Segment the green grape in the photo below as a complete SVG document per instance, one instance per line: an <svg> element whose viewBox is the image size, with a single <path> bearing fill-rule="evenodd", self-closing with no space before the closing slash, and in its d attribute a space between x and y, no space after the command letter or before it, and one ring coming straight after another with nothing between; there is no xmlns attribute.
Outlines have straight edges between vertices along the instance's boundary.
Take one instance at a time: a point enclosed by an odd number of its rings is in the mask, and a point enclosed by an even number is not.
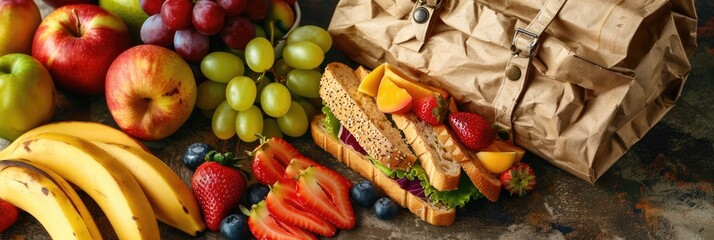
<svg viewBox="0 0 714 240"><path fill-rule="evenodd" d="M241 60L241 61L245 63L245 56L244 49L234 49L226 46L223 50L224 51L232 54L239 57ZM249 69L245 69L244 67L244 71ZM244 73L245 75L245 72Z"/></svg>
<svg viewBox="0 0 714 240"><path fill-rule="evenodd" d="M309 70L303 69L293 69L288 73L287 78L286 84L289 90L295 93L300 96L311 98L316 98L320 97L319 94L320 81L322 74L318 71L310 69Z"/></svg>
<svg viewBox="0 0 714 240"><path fill-rule="evenodd" d="M255 102L257 90L256 85L252 79L244 76L239 76L232 79L228 84L226 89L224 93L227 101L232 108L237 111L244 111L251 107Z"/></svg>
<svg viewBox="0 0 714 240"><path fill-rule="evenodd" d="M292 101L290 105L289 109L287 113L281 117L278 117L277 120L278 125L281 131L285 134L292 137L298 137L303 135L307 131L308 127L308 119L306 114L303 108L298 102Z"/></svg>
<svg viewBox="0 0 714 240"><path fill-rule="evenodd" d="M324 52L326 52L331 48L332 44L332 39L329 33L324 29L317 26L309 25L305 25L297 28L292 31L288 36L287 43L289 44L303 41L307 41L312 42L318 45Z"/></svg>
<svg viewBox="0 0 714 240"><path fill-rule="evenodd" d="M234 77L243 75L244 69L243 61L237 56L228 52L216 51L218 52L213 52L207 55L201 60L200 67L203 74L209 79L217 82L226 83Z"/></svg>
<svg viewBox="0 0 714 240"><path fill-rule="evenodd" d="M283 51L283 58L287 64L295 68L304 69L315 69L321 64L324 59L324 53L320 47L314 43L305 41L289 44L285 47Z"/></svg>
<svg viewBox="0 0 714 240"><path fill-rule="evenodd" d="M226 140L230 138L236 134L235 123L238 112L233 109L227 102L228 101L223 101L216 109L213 115L212 120L212 129L214 133L219 139Z"/></svg>
<svg viewBox="0 0 714 240"><path fill-rule="evenodd" d="M274 62L275 55L272 44L265 38L257 37L249 41L245 49L245 56L246 62L250 69L255 72L264 72L270 68L271 68Z"/></svg>
<svg viewBox="0 0 714 240"><path fill-rule="evenodd" d="M203 110L216 109L220 103L226 99L226 90L227 84L211 81L203 81L197 88L197 96L195 106Z"/></svg>
<svg viewBox="0 0 714 240"><path fill-rule="evenodd" d="M272 118L267 118L263 119L263 136L267 139L269 139L273 137L278 137L283 138L283 134L278 125L276 119Z"/></svg>
<svg viewBox="0 0 714 240"><path fill-rule="evenodd" d="M283 84L277 83L268 83L264 88L261 93L260 98L261 105L265 113L272 117L278 117L282 116L287 113L291 105L291 98L289 90Z"/></svg>
<svg viewBox="0 0 714 240"><path fill-rule="evenodd" d="M273 68L275 72L278 76L286 76L293 68L289 65L286 63L284 59L281 58L277 60L274 65Z"/></svg>
<svg viewBox="0 0 714 240"><path fill-rule="evenodd" d="M216 109L200 109L202 115L210 119L212 118L214 113Z"/></svg>
<svg viewBox="0 0 714 240"><path fill-rule="evenodd" d="M306 100L300 100L298 101L297 101L303 108L307 116L309 122L311 122L313 118L318 112L316 108L309 102Z"/></svg>
<svg viewBox="0 0 714 240"><path fill-rule="evenodd" d="M247 142L252 142L258 139L258 135L262 134L264 125L262 113L259 108L252 104L247 110L239 112L235 120L235 130L238 136L242 141Z"/></svg>
<svg viewBox="0 0 714 240"><path fill-rule="evenodd" d="M262 37L267 39L267 35L265 30L259 25L255 24L253 24L255 32L255 37Z"/></svg>

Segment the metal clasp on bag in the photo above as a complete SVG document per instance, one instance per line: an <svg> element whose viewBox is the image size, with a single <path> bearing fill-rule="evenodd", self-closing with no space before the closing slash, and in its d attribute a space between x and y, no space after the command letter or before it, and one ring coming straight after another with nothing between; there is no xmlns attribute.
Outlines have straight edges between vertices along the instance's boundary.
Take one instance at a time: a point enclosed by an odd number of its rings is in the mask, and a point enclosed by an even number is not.
<svg viewBox="0 0 714 240"><path fill-rule="evenodd" d="M418 48L419 50L423 46L429 36L430 35L439 12L439 11L447 0L417 0L411 13L412 26L414 29L416 39L420 44Z"/></svg>
<svg viewBox="0 0 714 240"><path fill-rule="evenodd" d="M538 45L539 35L536 34L522 28L518 28L512 40L511 51L512 55L519 57L529 58L536 54L538 49ZM531 38L531 40L527 47L527 52L525 55L521 55L521 50L516 47L518 37L521 34Z"/></svg>
<svg viewBox="0 0 714 240"><path fill-rule="evenodd" d="M431 4L426 0L418 0L414 9L412 13L412 17L415 22L421 24L428 22L430 18L430 12L434 12L435 11L430 11L426 8L429 8L433 10L437 10L441 8L444 2L444 0L437 0L436 3L431 3Z"/></svg>

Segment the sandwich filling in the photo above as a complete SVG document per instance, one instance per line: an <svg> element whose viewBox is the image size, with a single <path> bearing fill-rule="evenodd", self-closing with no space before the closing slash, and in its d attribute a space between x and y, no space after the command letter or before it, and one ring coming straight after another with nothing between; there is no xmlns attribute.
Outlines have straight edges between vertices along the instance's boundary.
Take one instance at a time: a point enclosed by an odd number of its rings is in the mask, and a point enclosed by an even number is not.
<svg viewBox="0 0 714 240"><path fill-rule="evenodd" d="M473 199L484 197L465 174L461 174L461 178L457 189L448 191L439 191L431 185L425 171L418 163L414 163L409 170L393 170L381 164L371 157L367 158L383 173L393 179L399 184L401 188L421 198L435 202L444 204L450 208L463 207L468 202ZM367 157L367 154L348 130L342 126L338 119L334 116L329 108L325 106L321 111L326 115L325 122L328 132L330 136L343 142Z"/></svg>

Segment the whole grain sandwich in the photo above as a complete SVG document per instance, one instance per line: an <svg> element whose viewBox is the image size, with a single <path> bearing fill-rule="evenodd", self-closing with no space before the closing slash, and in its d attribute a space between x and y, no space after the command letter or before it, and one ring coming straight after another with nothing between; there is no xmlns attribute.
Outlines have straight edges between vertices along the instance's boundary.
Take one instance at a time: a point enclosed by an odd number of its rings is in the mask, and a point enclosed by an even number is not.
<svg viewBox="0 0 714 240"><path fill-rule="evenodd" d="M388 114L381 110L374 98L360 90L361 80L352 68L342 63L329 63L320 82L320 95L324 103L323 114L315 117L311 124L312 137L316 144L330 153L337 159L372 182L397 203L432 225L446 226L452 224L456 217L456 208L464 206L467 202L484 197L492 201L497 201L500 194L501 184L495 175L486 170L474 156L474 152L463 145L448 126L442 124L433 126L422 121L412 112L395 112ZM448 94L427 86L436 93Z"/></svg>

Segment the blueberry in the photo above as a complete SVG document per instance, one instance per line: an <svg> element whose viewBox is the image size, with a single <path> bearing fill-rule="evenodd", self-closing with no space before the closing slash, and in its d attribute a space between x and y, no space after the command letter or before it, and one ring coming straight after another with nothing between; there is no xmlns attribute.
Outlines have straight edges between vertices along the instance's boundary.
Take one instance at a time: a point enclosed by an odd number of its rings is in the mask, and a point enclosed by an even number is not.
<svg viewBox="0 0 714 240"><path fill-rule="evenodd" d="M374 211L376 215L379 219L388 220L395 218L398 212L398 205L391 199L386 197L382 197L376 201L373 207Z"/></svg>
<svg viewBox="0 0 714 240"><path fill-rule="evenodd" d="M231 214L222 220L219 230L221 234L224 238L229 240L238 239L246 239L248 235L249 231L248 224L248 219L246 215L240 214Z"/></svg>
<svg viewBox="0 0 714 240"><path fill-rule="evenodd" d="M354 185L353 186L350 191L350 195L354 202L358 205L367 208L371 207L374 203L379 197L378 189L369 181L364 180Z"/></svg>
<svg viewBox="0 0 714 240"><path fill-rule="evenodd" d="M194 143L188 147L183 157L183 161L185 166L192 170L194 170L205 161L205 156L208 152L212 150L213 148L205 143Z"/></svg>
<svg viewBox="0 0 714 240"><path fill-rule="evenodd" d="M251 206L265 199L270 190L271 189L267 186L259 183L256 183L250 186L249 186L247 190L247 194L246 199L247 197L248 206Z"/></svg>

